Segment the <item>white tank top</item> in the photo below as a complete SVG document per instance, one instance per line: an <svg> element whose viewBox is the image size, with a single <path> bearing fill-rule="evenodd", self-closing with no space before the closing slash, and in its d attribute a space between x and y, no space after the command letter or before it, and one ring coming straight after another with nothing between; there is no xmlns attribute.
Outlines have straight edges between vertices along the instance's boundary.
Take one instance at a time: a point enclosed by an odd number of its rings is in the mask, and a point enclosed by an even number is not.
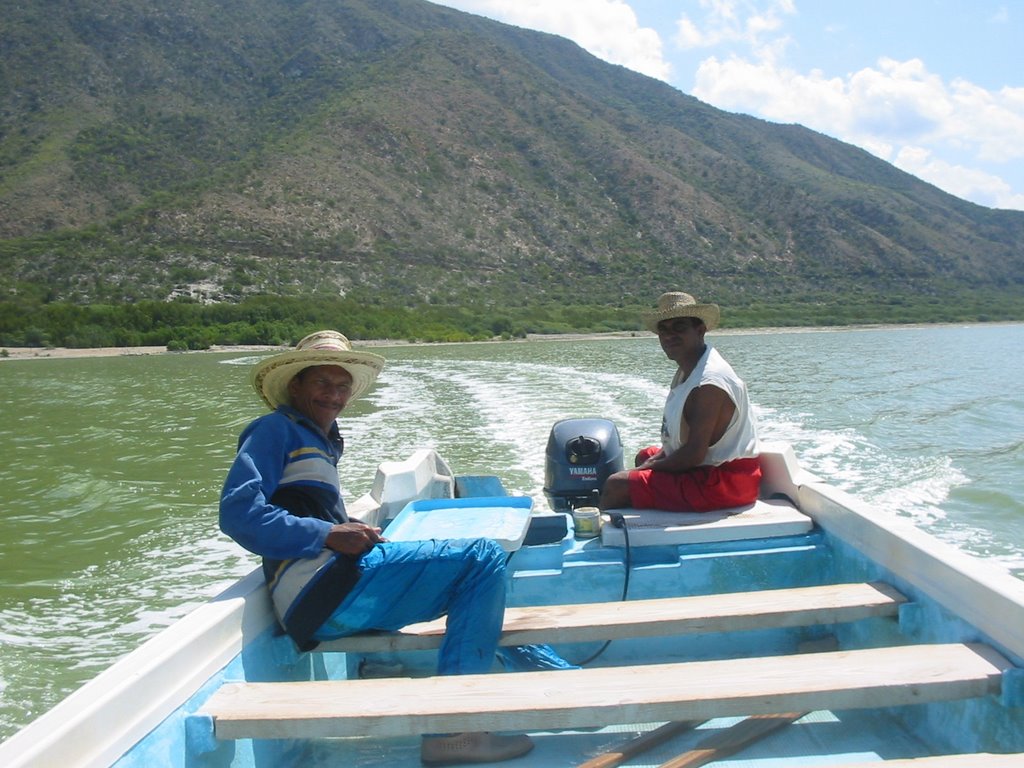
<svg viewBox="0 0 1024 768"><path fill-rule="evenodd" d="M712 385L724 390L735 405L735 412L722 438L708 449L704 465L716 466L735 459L756 457L759 452L756 428L750 406L746 385L717 351L709 345L689 376L680 381L682 371L677 371L665 404L662 429L662 445L667 455L682 447L688 436L688 427L683 418L683 410L689 394L699 386Z"/></svg>

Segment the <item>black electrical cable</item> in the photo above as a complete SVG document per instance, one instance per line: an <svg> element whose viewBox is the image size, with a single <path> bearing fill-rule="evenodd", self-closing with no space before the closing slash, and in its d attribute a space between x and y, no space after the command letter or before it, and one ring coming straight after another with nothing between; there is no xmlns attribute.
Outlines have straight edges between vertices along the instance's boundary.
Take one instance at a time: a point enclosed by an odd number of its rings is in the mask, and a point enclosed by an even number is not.
<svg viewBox="0 0 1024 768"><path fill-rule="evenodd" d="M625 567L625 571L622 595L620 601L626 601L627 599L631 568L631 551L629 539L628 527L622 514L614 512L609 514L611 523L614 527L619 528L623 531L625 554L624 561ZM600 648L589 657L576 663L576 665L582 667L592 662L602 655L610 644L612 640L608 638Z"/></svg>

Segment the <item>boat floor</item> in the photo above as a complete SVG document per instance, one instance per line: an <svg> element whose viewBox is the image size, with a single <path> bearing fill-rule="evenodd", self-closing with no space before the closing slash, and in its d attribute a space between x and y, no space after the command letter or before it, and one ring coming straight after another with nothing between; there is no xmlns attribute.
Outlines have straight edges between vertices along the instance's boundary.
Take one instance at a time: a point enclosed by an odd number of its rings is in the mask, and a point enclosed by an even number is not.
<svg viewBox="0 0 1024 768"><path fill-rule="evenodd" d="M925 746L906 730L894 727L883 712L851 711L838 715L824 711L809 713L796 722L748 746L740 752L706 765L736 768L782 768L830 766L917 757L929 754ZM531 753L519 759L500 763L509 768L574 768L638 735L655 729L663 723L615 725L597 730L538 731L530 732L536 746ZM420 737L319 739L305 742L294 764L313 768L357 765L361 768L420 767ZM738 722L743 718L720 718L704 723L620 764L625 768L654 768L699 745L711 735Z"/></svg>

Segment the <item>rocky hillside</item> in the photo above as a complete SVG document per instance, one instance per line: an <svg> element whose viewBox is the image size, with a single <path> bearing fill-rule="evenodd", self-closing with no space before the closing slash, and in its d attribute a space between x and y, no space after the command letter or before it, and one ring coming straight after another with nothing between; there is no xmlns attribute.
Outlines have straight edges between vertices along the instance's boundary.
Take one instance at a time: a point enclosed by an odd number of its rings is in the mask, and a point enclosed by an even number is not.
<svg viewBox="0 0 1024 768"><path fill-rule="evenodd" d="M812 295L940 295L965 290L1019 291L1024 277L1024 213L990 210L953 197L855 148L795 125L786 127L717 110L660 82L599 61L565 39L506 26L417 0L27 0L6 6L0 21L0 279L10 292L91 303L183 296L232 302L257 293L366 296L383 303L533 300L584 303L646 303L663 288L681 286L721 301L740 303Z"/></svg>

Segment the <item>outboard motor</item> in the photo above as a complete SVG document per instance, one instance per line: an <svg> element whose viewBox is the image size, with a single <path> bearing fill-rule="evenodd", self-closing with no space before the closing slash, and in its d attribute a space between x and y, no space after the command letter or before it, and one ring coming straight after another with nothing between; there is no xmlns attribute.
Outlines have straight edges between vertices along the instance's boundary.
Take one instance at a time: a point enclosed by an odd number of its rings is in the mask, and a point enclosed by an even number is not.
<svg viewBox="0 0 1024 768"><path fill-rule="evenodd" d="M552 509L560 513L571 513L573 509L583 506L596 506L600 492L608 476L623 469L623 450L618 430L612 421L600 418L562 419L553 425L547 444L544 493Z"/></svg>

